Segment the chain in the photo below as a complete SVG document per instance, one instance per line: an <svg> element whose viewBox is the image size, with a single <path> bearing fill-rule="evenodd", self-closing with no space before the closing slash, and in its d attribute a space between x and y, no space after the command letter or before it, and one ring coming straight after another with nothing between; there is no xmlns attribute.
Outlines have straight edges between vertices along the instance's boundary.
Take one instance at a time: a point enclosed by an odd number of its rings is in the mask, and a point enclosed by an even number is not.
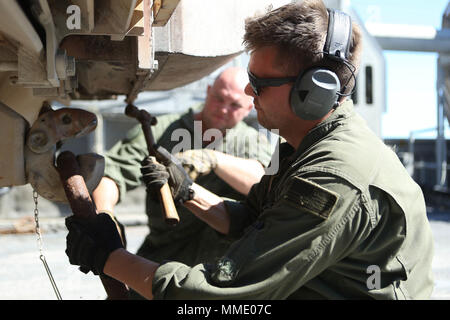
<svg viewBox="0 0 450 320"><path fill-rule="evenodd" d="M46 261L45 257L43 253L43 245L42 238L40 230L39 221L38 214L39 216L38 203L38 196L37 192L33 189L33 198L35 206L34 210L34 214L36 229L37 239L39 251L40 256L39 257L43 264L52 286L58 300L62 300L61 296L58 289L49 267Z"/></svg>

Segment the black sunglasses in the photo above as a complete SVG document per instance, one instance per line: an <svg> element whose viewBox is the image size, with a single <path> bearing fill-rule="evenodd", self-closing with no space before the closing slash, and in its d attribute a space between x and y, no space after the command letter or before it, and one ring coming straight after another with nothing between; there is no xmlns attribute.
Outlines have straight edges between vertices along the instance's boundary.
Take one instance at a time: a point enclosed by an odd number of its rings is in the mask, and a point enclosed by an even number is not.
<svg viewBox="0 0 450 320"><path fill-rule="evenodd" d="M269 78L259 78L257 77L248 70L247 69L248 72L249 82L252 88L255 95L259 97L260 91L263 87L277 87L291 82L295 82L297 78L297 77L293 76L291 77Z"/></svg>

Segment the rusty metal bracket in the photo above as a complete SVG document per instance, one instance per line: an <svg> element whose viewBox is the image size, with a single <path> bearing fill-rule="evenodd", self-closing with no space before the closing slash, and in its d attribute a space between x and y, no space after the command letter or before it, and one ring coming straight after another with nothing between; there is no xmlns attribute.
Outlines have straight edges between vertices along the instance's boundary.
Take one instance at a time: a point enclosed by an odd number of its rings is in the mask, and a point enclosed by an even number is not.
<svg viewBox="0 0 450 320"><path fill-rule="evenodd" d="M54 111L50 106L46 105L42 108L40 115L28 132L26 139L25 152L25 170L27 180L39 195L51 201L58 202L67 203L67 199L60 181L59 175L55 167L55 161L56 145L60 142L70 138L74 138L82 136L94 130L97 124L97 119L95 114L84 110L71 108L64 108ZM95 189L103 175L104 171L104 158L98 154L92 153L77 155L77 161L90 192Z"/></svg>

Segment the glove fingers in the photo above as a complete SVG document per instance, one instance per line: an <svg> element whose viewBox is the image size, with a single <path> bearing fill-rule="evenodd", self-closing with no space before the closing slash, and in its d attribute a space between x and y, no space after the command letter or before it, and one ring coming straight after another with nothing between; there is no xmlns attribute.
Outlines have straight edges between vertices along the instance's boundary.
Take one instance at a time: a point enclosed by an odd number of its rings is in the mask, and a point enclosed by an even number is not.
<svg viewBox="0 0 450 320"><path fill-rule="evenodd" d="M166 167L156 162L154 157L146 157L141 164L141 172L145 183L148 187L153 188L159 188L163 186L168 180L170 174L166 171Z"/></svg>
<svg viewBox="0 0 450 320"><path fill-rule="evenodd" d="M74 248L72 252L72 258L73 262L69 257L69 261L73 264L75 264L85 266L92 266L92 264L90 260L90 258L93 252L94 243L92 239L88 236L84 235L86 236L83 236L79 239L77 244Z"/></svg>
<svg viewBox="0 0 450 320"><path fill-rule="evenodd" d="M180 161L171 161L165 166L156 162L153 157L146 157L141 163L141 170L145 184L146 184L148 193L149 193L153 200L157 200L159 191L164 184L168 182L172 192L175 201L181 200L184 201L191 198L189 186L193 183L191 179L182 166ZM172 159L169 156L168 159Z"/></svg>
<svg viewBox="0 0 450 320"><path fill-rule="evenodd" d="M76 225L80 223L80 221L72 215L72 216L67 217L65 220L65 224L68 230L71 230L71 228L76 226Z"/></svg>
<svg viewBox="0 0 450 320"><path fill-rule="evenodd" d="M96 276L103 272L104 265L110 253L118 248L124 247L118 231L116 225L109 215L104 213L100 213L87 220L80 220L72 216L66 219L65 223L69 231L66 238L66 248L65 252L68 257L71 264L80 266L80 271L85 272L92 271Z"/></svg>
<svg viewBox="0 0 450 320"><path fill-rule="evenodd" d="M169 177L169 173L168 173L165 171L157 171L159 172L154 172L144 173L143 176L144 181L147 182L147 181L144 180L148 180L148 184L149 183L151 183L154 181L167 181Z"/></svg>
<svg viewBox="0 0 450 320"><path fill-rule="evenodd" d="M116 218L118 217L112 216L111 217L116 225L120 229L120 233L124 247L125 249L127 246L127 241L126 237L125 228L123 224Z"/></svg>
<svg viewBox="0 0 450 320"><path fill-rule="evenodd" d="M85 266L90 264L85 261L83 253L89 252L90 253L92 245L92 240L90 237L83 235L83 232L79 225L72 220L66 221L66 226L68 226L69 232L66 238L66 248L65 252L69 259L70 264L75 265L81 265ZM85 267L86 270L90 268Z"/></svg>
<svg viewBox="0 0 450 320"><path fill-rule="evenodd" d="M155 168L159 170L163 170L164 172L165 166L161 164L157 161L155 157L151 156L146 156L141 162L141 171L143 167L144 168L148 168L152 170L156 169Z"/></svg>
<svg viewBox="0 0 450 320"><path fill-rule="evenodd" d="M86 274L91 270L87 267L85 266L80 266L79 269L80 271Z"/></svg>
<svg viewBox="0 0 450 320"><path fill-rule="evenodd" d="M69 231L66 237L66 253L69 257L72 256L72 253L76 244L77 244L78 238L82 237L81 236L81 231L78 225L71 220L70 221L71 217L70 218L66 218L65 222L66 226Z"/></svg>
<svg viewBox="0 0 450 320"><path fill-rule="evenodd" d="M165 171L165 167L162 165L158 163L148 163L141 166L141 172L144 174L148 174L150 173L162 171L163 172Z"/></svg>
<svg viewBox="0 0 450 320"><path fill-rule="evenodd" d="M155 157L149 156L145 157L141 162L141 167L147 166L155 163L156 161Z"/></svg>

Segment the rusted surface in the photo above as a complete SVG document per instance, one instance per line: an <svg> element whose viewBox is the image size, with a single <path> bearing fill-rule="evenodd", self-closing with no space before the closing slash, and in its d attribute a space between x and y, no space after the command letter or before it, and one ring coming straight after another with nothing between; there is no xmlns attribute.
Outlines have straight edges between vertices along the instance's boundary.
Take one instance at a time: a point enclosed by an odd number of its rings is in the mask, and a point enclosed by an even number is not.
<svg viewBox="0 0 450 320"><path fill-rule="evenodd" d="M81 218L89 218L96 214L96 210L85 183L84 179L81 175L81 171L79 167L74 154L68 151L61 153L57 160L57 169L60 175L65 193L74 216Z"/></svg>
<svg viewBox="0 0 450 320"><path fill-rule="evenodd" d="M97 124L97 117L92 113L84 110L71 108L63 108L55 111L48 105L44 105L38 118L30 129L26 138L26 143L24 151L25 159L25 169L27 181L39 195L51 201L56 202L66 203L67 201L65 193L61 185L61 179L54 165L54 158L57 144L68 139L83 136L93 131ZM83 177L89 191L94 190L98 184L104 172L104 157L93 153L78 155L77 160Z"/></svg>
<svg viewBox="0 0 450 320"><path fill-rule="evenodd" d="M54 111L49 104L44 103L38 118L31 127L27 135L26 144L32 151L39 154L49 151L57 142L79 137L84 136L93 131L97 125L97 118L95 114L86 110L71 108L62 108Z"/></svg>
<svg viewBox="0 0 450 320"><path fill-rule="evenodd" d="M157 121L155 117L153 117L145 110L140 110L132 104L128 104L125 110L125 114L130 117L137 119L141 124L144 135L149 153L151 155L155 156L156 154L154 147L155 142L153 136L151 129L151 125L155 125Z"/></svg>
<svg viewBox="0 0 450 320"><path fill-rule="evenodd" d="M74 154L68 150L59 155L56 162L57 164L57 169L60 175L63 186L65 192L74 216L83 219L88 219L96 214L95 206L91 198L81 173L78 163ZM108 295L108 299L115 300L124 299L128 299L128 290L124 284L110 277L100 276L103 285Z"/></svg>
<svg viewBox="0 0 450 320"><path fill-rule="evenodd" d="M70 35L63 39L59 48L67 50L67 55L75 57L79 61L92 61L115 62L120 62L127 63L134 62L135 57L134 56L133 47L136 43L136 39L130 38L126 38L122 41L112 41L109 36L99 35L92 36L80 35Z"/></svg>

